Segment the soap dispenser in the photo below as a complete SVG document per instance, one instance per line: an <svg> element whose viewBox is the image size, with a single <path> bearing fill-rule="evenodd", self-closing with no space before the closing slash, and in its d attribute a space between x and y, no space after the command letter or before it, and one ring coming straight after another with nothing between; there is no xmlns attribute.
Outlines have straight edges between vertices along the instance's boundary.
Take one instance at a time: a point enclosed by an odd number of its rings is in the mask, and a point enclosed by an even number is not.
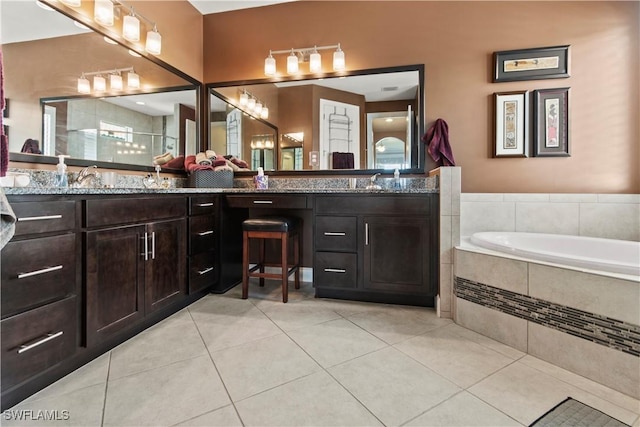
<svg viewBox="0 0 640 427"><path fill-rule="evenodd" d="M394 176L393 185L394 189L401 189L400 174L399 170L400 169L396 168L393 175Z"/></svg>
<svg viewBox="0 0 640 427"><path fill-rule="evenodd" d="M68 156L64 155L58 155L59 159L59 163L57 165L57 173L55 179L55 186L64 188L68 187L67 166L64 162L64 158Z"/></svg>

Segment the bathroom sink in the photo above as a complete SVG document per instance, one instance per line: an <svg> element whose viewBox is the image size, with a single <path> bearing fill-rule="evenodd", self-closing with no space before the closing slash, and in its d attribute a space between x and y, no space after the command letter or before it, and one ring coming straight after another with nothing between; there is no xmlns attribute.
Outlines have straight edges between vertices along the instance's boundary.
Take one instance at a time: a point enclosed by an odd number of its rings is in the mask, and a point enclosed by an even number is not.
<svg viewBox="0 0 640 427"><path fill-rule="evenodd" d="M380 190L383 188L380 185L376 184L370 184L365 187L366 190Z"/></svg>

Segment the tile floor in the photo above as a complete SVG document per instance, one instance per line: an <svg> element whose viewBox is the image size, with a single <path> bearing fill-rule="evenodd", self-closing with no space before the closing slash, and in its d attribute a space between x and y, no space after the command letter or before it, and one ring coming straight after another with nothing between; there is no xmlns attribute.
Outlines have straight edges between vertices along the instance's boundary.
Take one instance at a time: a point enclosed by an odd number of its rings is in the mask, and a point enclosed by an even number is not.
<svg viewBox="0 0 640 427"><path fill-rule="evenodd" d="M300 291L291 290L288 304L281 304L278 286L274 281L263 289L252 283L249 300L241 300L239 286L224 295L209 295L133 338L11 409L32 411L47 410L68 411L68 420L49 422L21 422L2 416L1 425L152 426L305 426L396 426L526 426L569 395L630 425L640 426L640 402L624 395L456 325L450 320L437 318L433 309L331 300L314 299L312 285L305 283Z"/></svg>

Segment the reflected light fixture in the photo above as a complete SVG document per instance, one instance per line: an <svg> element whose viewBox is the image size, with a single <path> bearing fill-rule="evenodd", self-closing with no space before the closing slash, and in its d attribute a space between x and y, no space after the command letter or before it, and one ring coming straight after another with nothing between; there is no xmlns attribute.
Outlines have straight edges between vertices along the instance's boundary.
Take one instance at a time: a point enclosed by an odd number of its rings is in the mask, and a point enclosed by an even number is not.
<svg viewBox="0 0 640 427"><path fill-rule="evenodd" d="M323 46L317 46L306 48L294 48L286 50L269 50L269 56L265 59L264 68L264 72L266 76L272 77L277 75L276 61L273 55L288 53L287 60L287 74L295 74L299 72L299 64L309 62L309 71L312 73L322 73L322 60L319 51L328 49L335 50L333 54L333 71L341 72L346 70L345 54L339 43L335 45Z"/></svg>
<svg viewBox="0 0 640 427"><path fill-rule="evenodd" d="M130 49L129 48L128 53L132 56L138 58L142 57L141 56L141 55L134 51Z"/></svg>
<svg viewBox="0 0 640 427"><path fill-rule="evenodd" d="M253 95L244 89L243 89L239 97L238 104L238 108L245 113L255 118L267 119L269 115L269 110L264 102Z"/></svg>
<svg viewBox="0 0 640 427"><path fill-rule="evenodd" d="M95 75L93 79L93 85L94 91L99 92L104 92L106 89L106 79L101 75Z"/></svg>
<svg viewBox="0 0 640 427"><path fill-rule="evenodd" d="M91 72L83 72L77 82L77 89L80 94L91 94L91 85L88 76L93 76L93 91L98 92L103 92L107 90L107 80L104 76L109 76L109 82L110 90L115 91L123 91L123 79L121 73L123 72L127 72L127 89L139 89L140 85L140 78L134 71L133 67L127 67L129 68L124 68Z"/></svg>
<svg viewBox="0 0 640 427"><path fill-rule="evenodd" d="M269 118L269 110L267 106L265 106L267 105L263 106L260 116L261 118L266 120L267 119Z"/></svg>
<svg viewBox="0 0 640 427"><path fill-rule="evenodd" d="M239 105L244 107L245 106L247 105L249 97L248 93L245 91L242 92L239 99Z"/></svg>
<svg viewBox="0 0 640 427"><path fill-rule="evenodd" d="M123 81L122 77L119 73L116 73L110 74L110 86L111 90L121 91L123 88Z"/></svg>
<svg viewBox="0 0 640 427"><path fill-rule="evenodd" d="M75 26L81 29L85 30L89 30L91 29L82 23L78 21L74 20L73 22Z"/></svg>
<svg viewBox="0 0 640 427"><path fill-rule="evenodd" d="M106 36L103 37L103 38L105 42L109 43L107 44L117 45L117 42Z"/></svg>
<svg viewBox="0 0 640 427"><path fill-rule="evenodd" d="M77 86L77 91L82 94L89 94L91 91L90 81L86 78L85 74L83 73L79 79L78 77Z"/></svg>
<svg viewBox="0 0 640 427"><path fill-rule="evenodd" d="M130 89L139 89L140 87L140 79L139 75L134 72L133 67L127 74L127 87Z"/></svg>
<svg viewBox="0 0 640 427"><path fill-rule="evenodd" d="M111 0L95 0L94 7L94 20L100 24L106 26L114 26L114 5Z"/></svg>
<svg viewBox="0 0 640 427"><path fill-rule="evenodd" d="M161 52L162 41L161 43L162 38L155 25L154 26L153 30L147 32L145 50L149 53L156 55L159 55Z"/></svg>

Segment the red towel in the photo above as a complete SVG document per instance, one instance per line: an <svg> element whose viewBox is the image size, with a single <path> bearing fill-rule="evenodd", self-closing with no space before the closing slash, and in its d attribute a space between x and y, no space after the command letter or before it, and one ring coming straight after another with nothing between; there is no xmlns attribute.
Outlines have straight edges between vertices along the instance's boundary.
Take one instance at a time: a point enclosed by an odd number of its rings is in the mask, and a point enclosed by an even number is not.
<svg viewBox="0 0 640 427"><path fill-rule="evenodd" d="M212 165L214 168L220 166L226 166L226 160L223 155L218 154L213 160L212 158Z"/></svg>
<svg viewBox="0 0 640 427"><path fill-rule="evenodd" d="M448 134L448 125L444 120L439 118L435 122L422 138L423 142L428 143L428 151L432 159L436 162L438 166L455 166L455 162L449 141Z"/></svg>
<svg viewBox="0 0 640 427"><path fill-rule="evenodd" d="M181 169L184 169L185 160L185 156L178 156L162 165L161 164L162 168Z"/></svg>

